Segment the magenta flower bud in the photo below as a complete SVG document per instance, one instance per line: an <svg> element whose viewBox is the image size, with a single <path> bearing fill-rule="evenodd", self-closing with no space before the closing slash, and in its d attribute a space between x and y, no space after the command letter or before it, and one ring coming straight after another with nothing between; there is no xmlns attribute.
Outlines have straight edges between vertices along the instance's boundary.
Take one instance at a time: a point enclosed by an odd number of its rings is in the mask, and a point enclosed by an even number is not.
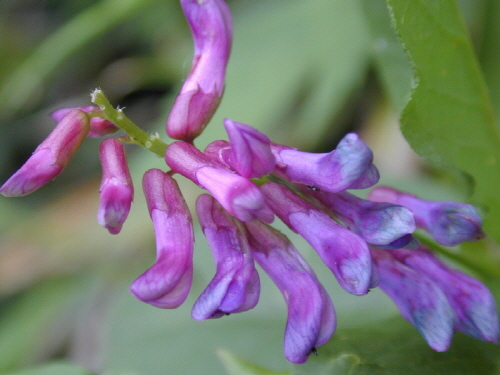
<svg viewBox="0 0 500 375"><path fill-rule="evenodd" d="M129 213L134 193L133 185L127 163L123 145L117 140L113 138L108 138L101 143L100 150L100 159L103 171L103 175L100 188L100 203L97 217L98 223L107 229L112 234L118 234Z"/></svg>
<svg viewBox="0 0 500 375"><path fill-rule="evenodd" d="M339 143L336 149L330 153L316 154L303 152L282 146L273 145L272 149L276 157L278 169L289 181L306 185L330 192L339 192L351 188L365 188L374 184L378 181L378 172L372 163L373 159L373 154L370 148L354 133L348 133Z"/></svg>
<svg viewBox="0 0 500 375"><path fill-rule="evenodd" d="M211 193L228 212L243 222L255 219L260 219L269 223L273 221L274 215L265 202L262 194L259 188L250 180L232 172L211 159L192 145L182 141L178 141L171 144L168 148L165 156L167 164L172 168L172 170L183 175Z"/></svg>
<svg viewBox="0 0 500 375"><path fill-rule="evenodd" d="M202 320L212 318L218 318L226 314L246 311L253 308L258 302L260 290L260 281L246 237L246 233L240 222L235 219L211 196L204 194L198 197L196 205L197 213L204 233L211 248L216 265L216 273L214 277L195 303L192 312L192 317L197 320Z"/></svg>
<svg viewBox="0 0 500 375"><path fill-rule="evenodd" d="M187 297L192 283L194 238L191 215L177 184L172 177L157 169L150 169L143 176L143 187L148 207L153 223L156 237L157 255L155 264L135 280L129 290L139 299L154 306L162 308L175 308L181 305Z"/></svg>
<svg viewBox="0 0 500 375"><path fill-rule="evenodd" d="M108 120L100 117L90 117L90 130L86 137L91 138L95 138L104 136L115 132L120 129L114 124ZM66 108L59 109L51 113L50 116L57 122L61 121L64 116L70 111L74 109L78 109L86 113L93 112L97 113L102 112L99 107L93 106L86 106L82 107L78 107Z"/></svg>
<svg viewBox="0 0 500 375"><path fill-rule="evenodd" d="M405 242L409 242L412 237L407 235L413 233L415 229L415 220L413 214L408 208L394 204L373 202L359 198L347 192L337 193L330 193L319 191L308 191L308 194L313 196L326 206L350 228L362 237L367 243L380 246L389 245L401 239Z"/></svg>
<svg viewBox="0 0 500 375"><path fill-rule="evenodd" d="M413 195L408 194L386 187L377 187L370 192L369 199L378 202L387 202L401 205L410 209L413 213L415 217L417 226L422 228L429 232L437 242L447 246L454 246L466 241L475 241L485 236L481 229L482 221L476 210L472 205L446 201L431 201L420 199Z"/></svg>
<svg viewBox="0 0 500 375"><path fill-rule="evenodd" d="M212 142L205 148L204 153L206 155L215 163L236 172L236 170L232 167L233 151L231 146L229 142L224 140L217 140Z"/></svg>
<svg viewBox="0 0 500 375"><path fill-rule="evenodd" d="M452 338L455 318L455 314L443 290L423 272L418 271L399 261L394 254L405 252L410 252L414 250L385 250L371 248L372 254L380 276L379 287L388 294L398 307L403 317L416 327L430 346L437 351L444 351L448 349Z"/></svg>
<svg viewBox="0 0 500 375"><path fill-rule="evenodd" d="M336 317L334 308L330 298L311 268L285 236L276 230L259 221L252 221L245 224L249 232L249 241L255 259L275 283L283 295L288 308L288 316L284 340L284 352L287 359L292 362L298 364L306 362L310 354L315 351L317 347L327 342L335 331L336 323Z"/></svg>
<svg viewBox="0 0 500 375"><path fill-rule="evenodd" d="M224 125L229 137L232 148L232 157L230 163L233 168L241 175L248 178L257 178L270 173L274 170L276 164L276 160L271 150L269 138L264 134L256 129L244 124L227 119L224 119Z"/></svg>
<svg viewBox="0 0 500 375"><path fill-rule="evenodd" d="M17 197L26 195L35 191L59 175L66 166L89 132L89 118L85 113L79 110L70 110L62 119L51 133L35 150L32 155L20 169L4 183L0 189L0 193L7 197Z"/></svg>
<svg viewBox="0 0 500 375"><path fill-rule="evenodd" d="M421 247L416 251L405 251L398 259L416 271L426 275L442 289L446 295L451 306L456 314L454 328L477 339L494 343L498 343L499 331L499 323L495 300L486 286L477 280L459 271L451 269L444 264L427 249Z"/></svg>
<svg viewBox="0 0 500 375"><path fill-rule="evenodd" d="M174 103L167 121L166 130L170 137L190 142L200 134L208 123L218 106L224 90L226 69L231 49L233 28L230 11L226 3L222 0L181 0L181 4L192 32L194 43L194 55L191 70L181 90Z"/></svg>
<svg viewBox="0 0 500 375"><path fill-rule="evenodd" d="M317 252L325 264L331 269L340 285L348 292L357 295L366 294L372 284L372 266L370 253L366 242L359 236L337 223L326 214L295 194L284 186L276 183L269 182L261 186L262 191L266 197L266 201L276 215L292 229L306 239Z"/></svg>

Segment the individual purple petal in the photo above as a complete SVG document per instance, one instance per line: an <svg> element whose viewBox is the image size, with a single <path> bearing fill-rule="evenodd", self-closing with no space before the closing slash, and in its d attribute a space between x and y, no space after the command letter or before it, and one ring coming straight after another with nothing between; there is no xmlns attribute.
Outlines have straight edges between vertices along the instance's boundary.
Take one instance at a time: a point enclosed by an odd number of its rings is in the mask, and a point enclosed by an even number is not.
<svg viewBox="0 0 500 375"><path fill-rule="evenodd" d="M129 213L134 193L133 185L126 159L125 152L122 143L113 138L108 138L101 143L100 152L100 157L103 173L100 189L100 201L97 219L99 224L106 228L112 234L118 234Z"/></svg>
<svg viewBox="0 0 500 375"><path fill-rule="evenodd" d="M26 195L35 191L59 175L69 162L74 154L83 142L89 131L89 118L85 113L79 110L70 110L62 119L51 133L35 150L32 155L20 169L6 181L0 189L0 193L7 197L17 197Z"/></svg>
<svg viewBox="0 0 500 375"><path fill-rule="evenodd" d="M193 264L192 260L194 244L194 237L190 212L174 179L160 170L152 169L146 172L143 179L143 187L148 207L153 223L156 237L157 255L155 264L135 280L131 286L130 290L137 298L156 307L165 308L175 308L181 305L188 295L192 282Z"/></svg>
<svg viewBox="0 0 500 375"><path fill-rule="evenodd" d="M178 141L173 143L168 147L165 158L167 163L174 171L183 175L211 193L227 211L240 220L247 221L255 219L259 219L269 223L272 222L274 215L265 202L262 194L259 188L250 180L232 172L216 163L207 156L193 146L185 142Z"/></svg>
<svg viewBox="0 0 500 375"><path fill-rule="evenodd" d="M266 201L276 215L293 230L303 236L318 253L325 264L331 269L340 285L348 292L357 295L367 294L371 283L371 274L372 268L370 252L366 243L361 237L337 223L326 214L295 194L283 185L269 182L261 186L262 191L266 197Z"/></svg>
<svg viewBox="0 0 500 375"><path fill-rule="evenodd" d="M115 132L120 129L114 124L108 120L98 116L90 117L90 130L86 137L91 138L95 138L104 136ZM75 107L58 109L49 115L57 122L61 121L64 116L70 111L74 109L78 109L82 111L87 113L91 112L96 113L102 112L99 107L95 106L86 106L82 107Z"/></svg>
<svg viewBox="0 0 500 375"><path fill-rule="evenodd" d="M282 293L288 308L288 316L284 341L284 350L286 358L293 363L304 363L315 348L323 344L331 338L336 326L336 318L334 308L330 298L319 281L311 268L286 237L274 229L259 221L244 223L249 231L249 240L255 259L275 283Z"/></svg>
<svg viewBox="0 0 500 375"><path fill-rule="evenodd" d="M232 41L232 20L229 8L223 0L181 0L181 5L188 21L194 40L194 55L190 72L180 92L175 101L167 121L166 131L170 137L190 142L200 134L209 121L219 105L224 89L226 68L230 53Z"/></svg>
<svg viewBox="0 0 500 375"><path fill-rule="evenodd" d="M241 175L248 178L257 178L270 173L274 170L276 164L276 160L271 150L269 138L264 134L256 129L245 124L233 121L229 119L224 119L224 125L230 140L232 153L231 164L234 169Z"/></svg>
<svg viewBox="0 0 500 375"><path fill-rule="evenodd" d="M370 194L369 199L378 202L386 202L399 204L408 208L414 213L417 225L430 233L438 243L448 246L454 246L466 241L473 241L482 238L484 235L481 228L482 224L482 220L473 206L468 204L464 204L448 201L430 201L421 199L413 195L408 194L386 187L376 187Z"/></svg>
<svg viewBox="0 0 500 375"><path fill-rule="evenodd" d="M278 171L291 182L312 186L324 191L333 192L343 191L349 188L365 188L368 182L373 185L378 179L378 172L374 174L376 170L372 163L373 159L373 154L369 147L354 133L348 133L339 143L336 149L330 153L322 154L307 153L277 145L273 145L272 149L277 161Z"/></svg>
<svg viewBox="0 0 500 375"><path fill-rule="evenodd" d="M458 317L454 328L480 340L498 343L499 331L499 326L497 310L495 301L491 293L486 286L477 280L459 271L450 269L425 248L421 247L416 251L405 252L403 262L410 267L417 271L426 275L442 288L447 296L450 304Z"/></svg>
<svg viewBox="0 0 500 375"><path fill-rule="evenodd" d="M335 193L330 193L319 191L308 191L308 194L313 196L330 209L349 227L362 237L367 243L380 246L393 244L401 247L406 245L412 238L408 235L414 232L415 228L415 220L412 212L407 208L396 204L373 202L359 198L347 192Z"/></svg>
<svg viewBox="0 0 500 375"><path fill-rule="evenodd" d="M416 327L431 347L437 351L444 351L448 349L452 338L455 319L455 314L442 288L424 273L418 271L402 263L393 255L403 252L411 252L411 250L385 250L372 248L372 255L379 272L380 278L379 286L397 305L403 317Z"/></svg>
<svg viewBox="0 0 500 375"><path fill-rule="evenodd" d="M213 318L218 318L226 314L246 311L254 307L258 302L260 289L260 282L246 237L245 231L239 222L223 209L221 205L211 196L204 194L199 196L196 205L197 213L205 235L212 251L216 266L216 274L210 283L197 300L192 310L192 317L197 320Z"/></svg>

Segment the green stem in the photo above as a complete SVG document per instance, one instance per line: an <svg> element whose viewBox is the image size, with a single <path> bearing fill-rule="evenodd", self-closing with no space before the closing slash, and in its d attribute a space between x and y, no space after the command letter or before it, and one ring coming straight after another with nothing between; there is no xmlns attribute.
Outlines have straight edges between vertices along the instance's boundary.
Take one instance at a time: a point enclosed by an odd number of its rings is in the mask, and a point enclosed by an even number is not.
<svg viewBox="0 0 500 375"><path fill-rule="evenodd" d="M100 89L96 89L92 94L92 102L100 107L105 118L113 123L121 129L138 144L147 149L162 157L164 157L168 145L162 141L157 134L149 134L140 128L124 115L122 109L115 109L110 103Z"/></svg>

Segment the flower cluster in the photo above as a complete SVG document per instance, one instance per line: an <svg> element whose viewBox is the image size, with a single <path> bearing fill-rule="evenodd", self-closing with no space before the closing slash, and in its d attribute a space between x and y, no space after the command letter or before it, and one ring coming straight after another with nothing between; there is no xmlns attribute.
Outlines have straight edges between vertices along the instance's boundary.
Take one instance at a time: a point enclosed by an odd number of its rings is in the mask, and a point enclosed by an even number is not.
<svg viewBox="0 0 500 375"><path fill-rule="evenodd" d="M222 96L232 37L232 23L229 9L223 0L180 0L193 34L195 51L192 67L168 117L166 131L175 141L165 147L164 158L169 171L151 169L144 174L143 189L156 235L157 255L155 264L133 282L130 290L138 299L161 308L176 308L185 301L192 285L194 239L192 217L173 175L181 174L211 194L199 195L196 205L197 216L212 251L216 269L215 275L193 306L192 317L198 321L250 310L257 305L260 293L260 283L255 261L269 275L282 293L288 308L284 345L285 356L291 362L302 363L333 335L336 325L335 311L331 300L312 269L287 238L269 225L277 215L293 232L299 233L314 248L346 292L361 296L378 286L392 298L405 318L417 328L433 349L440 351L448 349L454 330L458 330L481 340L497 342L499 329L495 303L491 294L482 283L445 265L413 236L416 229L422 229L438 243L449 246L482 238L481 220L473 206L451 202L432 202L386 187L372 189L367 200L359 198L347 190L371 188L380 179L370 148L354 133L347 134L331 153L313 154L271 142L267 136L250 126L228 119L223 122L230 141L217 140L201 152L192 142L203 130L217 108ZM130 209L134 191L122 143L135 137L121 121L123 114L113 117L105 105L63 109L51 114L59 124L31 157L0 189L4 196L21 196L31 193L58 175L86 137L98 137L110 134L121 128L129 137L104 139L100 151L103 174L100 192L101 200L98 212L98 222L113 234L119 233Z"/></svg>

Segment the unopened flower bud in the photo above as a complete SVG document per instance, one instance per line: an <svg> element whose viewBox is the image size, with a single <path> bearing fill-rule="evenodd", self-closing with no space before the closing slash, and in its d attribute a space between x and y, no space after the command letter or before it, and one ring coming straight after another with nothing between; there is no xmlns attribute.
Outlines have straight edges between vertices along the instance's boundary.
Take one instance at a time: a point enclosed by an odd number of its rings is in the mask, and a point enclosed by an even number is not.
<svg viewBox="0 0 500 375"><path fill-rule="evenodd" d="M0 189L0 193L7 197L17 197L26 195L35 191L59 175L69 162L86 137L89 131L89 118L82 110L71 110L64 116L51 133L35 150L32 155L20 169L7 181L3 185Z"/></svg>
<svg viewBox="0 0 500 375"><path fill-rule="evenodd" d="M108 120L101 117L95 116L90 118L90 130L86 137L91 138L95 138L104 136L115 132L120 129L114 124ZM50 114L50 115L54 121L58 122L70 111L74 109L78 109L82 111L87 113L92 112L102 112L99 107L93 106L85 106L83 107L75 107L58 109Z"/></svg>
<svg viewBox="0 0 500 375"><path fill-rule="evenodd" d="M143 179L143 187L151 218L154 226L156 241L157 255L155 264L135 280L129 289L139 299L154 306L162 308L175 308L181 305L187 297L192 283L194 236L191 215L177 184L173 178L158 169L151 169L146 172Z"/></svg>
<svg viewBox="0 0 500 375"><path fill-rule="evenodd" d="M224 89L226 68L230 53L232 41L232 18L227 4L222 0L182 0L181 4L192 32L194 43L194 56L190 72L180 92L175 101L167 121L166 131L170 137L190 142L200 134L208 123L219 105Z"/></svg>
<svg viewBox="0 0 500 375"><path fill-rule="evenodd" d="M119 233L129 213L134 193L133 185L127 163L125 152L122 143L113 138L108 138L101 143L100 152L100 157L103 173L100 189L100 203L98 213L98 223L107 229L111 234L115 234Z"/></svg>

